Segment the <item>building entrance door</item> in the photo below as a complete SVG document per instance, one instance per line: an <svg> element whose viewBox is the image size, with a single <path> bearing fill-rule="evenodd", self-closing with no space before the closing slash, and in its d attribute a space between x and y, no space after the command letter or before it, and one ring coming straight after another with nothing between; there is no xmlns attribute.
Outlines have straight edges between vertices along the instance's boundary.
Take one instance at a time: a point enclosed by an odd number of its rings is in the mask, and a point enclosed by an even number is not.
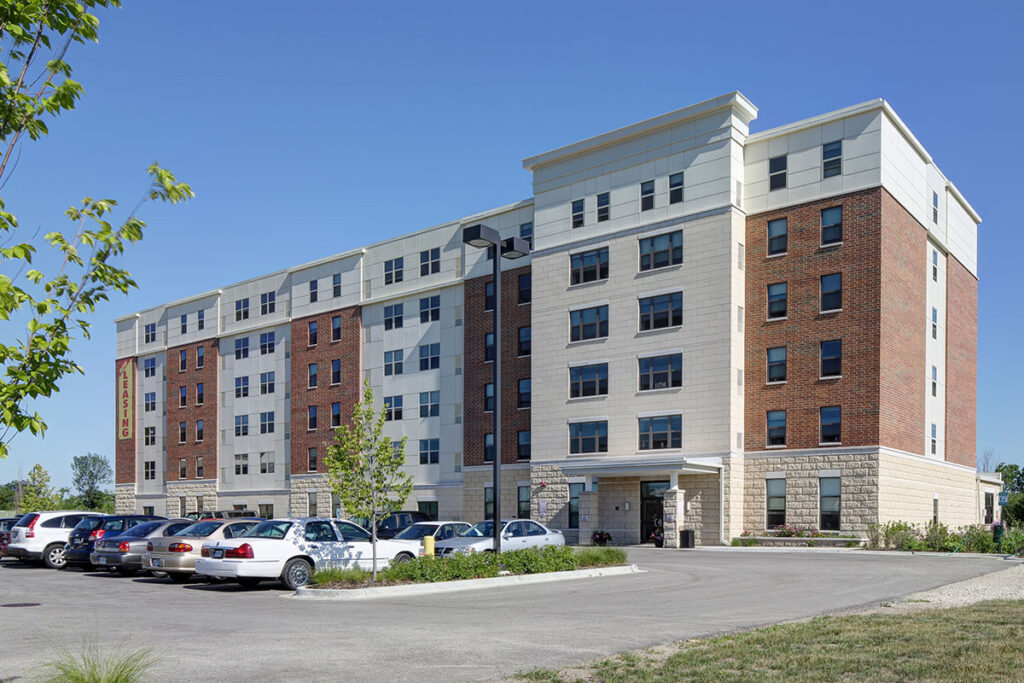
<svg viewBox="0 0 1024 683"><path fill-rule="evenodd" d="M663 503L664 493L669 487L669 481L654 481L652 482L641 482L640 501L640 543L647 543L652 541L651 535L657 530L663 533Z"/></svg>

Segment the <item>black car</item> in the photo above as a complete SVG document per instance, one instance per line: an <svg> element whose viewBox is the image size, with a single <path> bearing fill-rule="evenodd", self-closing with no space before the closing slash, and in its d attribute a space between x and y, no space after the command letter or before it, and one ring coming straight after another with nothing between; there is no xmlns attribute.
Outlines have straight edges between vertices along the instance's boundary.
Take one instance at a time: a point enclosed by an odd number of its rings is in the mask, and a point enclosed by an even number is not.
<svg viewBox="0 0 1024 683"><path fill-rule="evenodd" d="M408 527L417 522L433 521L431 515L418 511L397 511L380 518L377 525L377 539L391 539ZM368 530L368 520L359 518L351 519Z"/></svg>
<svg viewBox="0 0 1024 683"><path fill-rule="evenodd" d="M94 568L89 557L93 553L96 540L117 535L124 531L144 522L160 520L166 520L165 517L150 515L108 515L100 517L91 517L83 519L75 527L70 534L65 554L67 565L81 567L87 569Z"/></svg>

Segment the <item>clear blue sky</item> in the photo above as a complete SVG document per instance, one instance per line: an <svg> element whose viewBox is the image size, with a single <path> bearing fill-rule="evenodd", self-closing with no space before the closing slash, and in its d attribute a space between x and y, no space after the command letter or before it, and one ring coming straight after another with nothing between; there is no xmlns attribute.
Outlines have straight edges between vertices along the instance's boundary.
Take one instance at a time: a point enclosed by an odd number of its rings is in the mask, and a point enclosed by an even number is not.
<svg viewBox="0 0 1024 683"><path fill-rule="evenodd" d="M87 375L66 380L60 394L38 405L51 427L44 439L18 436L7 461L0 461L0 483L41 461L58 484L70 485L70 458L91 451L114 457L114 317L530 196L530 176L519 163L525 157L737 89L761 108L755 131L875 98L886 98L984 218L979 234L981 283L978 448L996 450L996 459L1024 462L1016 429L1024 368L1011 351L1023 335L1019 304L1020 203L1011 175L1021 164L1002 134L1020 125L1024 52L1018 30L1024 16L1020 5L987 6L928 3L733 3L727 10L686 3L389 3L307 3L126 0L124 10L101 12L100 45L75 46L68 57L88 93L76 111L50 124L51 136L26 147L3 197L27 229L67 227L62 210L85 195L116 197L131 207L145 190L144 166L156 159L194 186L198 198L183 207L147 207L148 233L125 259L141 289L99 308L92 339L74 347Z"/></svg>

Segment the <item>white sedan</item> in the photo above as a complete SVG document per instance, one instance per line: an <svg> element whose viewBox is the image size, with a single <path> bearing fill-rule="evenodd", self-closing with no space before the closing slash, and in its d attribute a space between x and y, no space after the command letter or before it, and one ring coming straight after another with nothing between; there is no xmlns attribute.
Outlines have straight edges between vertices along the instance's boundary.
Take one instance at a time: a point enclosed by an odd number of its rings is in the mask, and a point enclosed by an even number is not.
<svg viewBox="0 0 1024 683"><path fill-rule="evenodd" d="M419 557L424 555L423 539L429 536L433 538L436 543L454 538L462 534L472 526L468 523L459 521L432 521L428 522L416 522L396 535L391 541L404 544Z"/></svg>
<svg viewBox="0 0 1024 683"><path fill-rule="evenodd" d="M548 528L536 521L519 519L502 522L501 539L501 548L503 552L550 545L561 546L565 545L565 539L561 531ZM457 537L436 543L435 553L442 556L454 553L479 552L493 552L493 522L489 520L477 524Z"/></svg>
<svg viewBox="0 0 1024 683"><path fill-rule="evenodd" d="M203 545L201 558L196 561L196 574L238 581L242 585L251 586L268 579L280 579L288 589L295 589L308 583L317 568L360 568L370 570L373 563L371 537L369 532L349 521L320 518L296 519L278 519L262 522L240 537ZM391 564L406 561L415 557L407 545L386 540L377 540L377 569L383 569Z"/></svg>

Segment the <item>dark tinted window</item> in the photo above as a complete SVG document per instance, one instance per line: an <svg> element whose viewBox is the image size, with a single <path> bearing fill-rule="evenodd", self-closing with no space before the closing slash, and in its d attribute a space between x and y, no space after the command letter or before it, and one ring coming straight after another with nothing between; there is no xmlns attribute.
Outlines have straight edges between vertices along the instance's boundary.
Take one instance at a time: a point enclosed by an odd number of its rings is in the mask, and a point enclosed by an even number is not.
<svg viewBox="0 0 1024 683"><path fill-rule="evenodd" d="M161 522L145 522L136 525L121 535L127 537L146 537L160 526Z"/></svg>
<svg viewBox="0 0 1024 683"><path fill-rule="evenodd" d="M366 541L371 539L371 535L366 531L356 525L343 521L336 521L335 524L343 540L347 542L358 541Z"/></svg>
<svg viewBox="0 0 1024 683"><path fill-rule="evenodd" d="M168 525L161 534L164 536L173 536L178 534L182 530L193 524L192 522L178 522Z"/></svg>
<svg viewBox="0 0 1024 683"><path fill-rule="evenodd" d="M40 516L37 514L29 514L22 517L14 526L21 527L28 527L33 521Z"/></svg>
<svg viewBox="0 0 1024 683"><path fill-rule="evenodd" d="M187 537L192 537L203 538L210 535L225 523L221 521L203 521L191 525L181 530L179 535Z"/></svg>
<svg viewBox="0 0 1024 683"><path fill-rule="evenodd" d="M224 534L225 538L236 538L242 536L258 523L254 522L245 522L247 523L233 524L226 528Z"/></svg>
<svg viewBox="0 0 1024 683"><path fill-rule="evenodd" d="M415 524L405 529L396 536L395 539L412 540L418 540L430 535L434 535L439 538L436 533L437 528L437 524ZM446 524L445 529L449 528Z"/></svg>
<svg viewBox="0 0 1024 683"><path fill-rule="evenodd" d="M39 525L44 528L60 528L64 517L54 517L44 521Z"/></svg>
<svg viewBox="0 0 1024 683"><path fill-rule="evenodd" d="M85 517L80 520L78 524L74 528L75 530L90 531L99 527L104 518L100 517Z"/></svg>
<svg viewBox="0 0 1024 683"><path fill-rule="evenodd" d="M534 522L527 521L522 523L526 530L527 536L534 536L545 535L545 529L538 524Z"/></svg>
<svg viewBox="0 0 1024 683"><path fill-rule="evenodd" d="M284 538L292 524L291 522L279 521L266 521L258 524L249 530L245 535L246 537L267 538Z"/></svg>
<svg viewBox="0 0 1024 683"><path fill-rule="evenodd" d="M398 529L400 525L399 516L395 514L392 514L385 518L385 519L378 523L378 529L393 530Z"/></svg>
<svg viewBox="0 0 1024 683"><path fill-rule="evenodd" d="M120 518L105 520L102 525L102 528L107 531L119 531L125 529L127 520Z"/></svg>
<svg viewBox="0 0 1024 683"><path fill-rule="evenodd" d="M339 540L331 523L326 521L311 521L306 524L303 536L306 541L323 542L330 542Z"/></svg>

